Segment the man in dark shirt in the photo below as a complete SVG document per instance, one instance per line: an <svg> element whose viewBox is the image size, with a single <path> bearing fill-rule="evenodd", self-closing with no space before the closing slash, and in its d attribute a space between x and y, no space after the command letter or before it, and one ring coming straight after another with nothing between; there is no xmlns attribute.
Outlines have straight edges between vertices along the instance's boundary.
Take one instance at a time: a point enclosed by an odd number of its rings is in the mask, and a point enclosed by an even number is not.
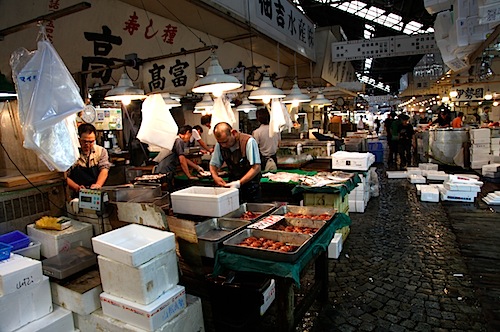
<svg viewBox="0 0 500 332"><path fill-rule="evenodd" d="M400 155L401 163L400 167L403 168L410 164L412 160L411 157L411 151L413 139L414 131L413 126L409 122L409 116L404 114L400 116L401 123L399 127L399 151Z"/></svg>
<svg viewBox="0 0 500 332"><path fill-rule="evenodd" d="M437 119L432 122L431 124L436 124L440 127L447 127L451 126L451 117L449 113L443 109L442 109Z"/></svg>
<svg viewBox="0 0 500 332"><path fill-rule="evenodd" d="M385 131L386 131L387 140L389 147L389 153L388 164L391 164L397 161L397 144L393 143L391 130L393 121L396 116L396 112L390 112L392 113L388 114L386 119L384 122Z"/></svg>

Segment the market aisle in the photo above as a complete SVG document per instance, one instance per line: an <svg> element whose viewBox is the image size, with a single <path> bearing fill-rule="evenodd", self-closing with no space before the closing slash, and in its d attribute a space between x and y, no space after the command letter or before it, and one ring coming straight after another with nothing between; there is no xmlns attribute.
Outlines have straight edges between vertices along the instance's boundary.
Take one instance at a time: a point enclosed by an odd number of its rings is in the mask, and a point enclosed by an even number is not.
<svg viewBox="0 0 500 332"><path fill-rule="evenodd" d="M440 331L449 330L486 331L487 327L480 304L473 288L470 274L460 252L443 204L419 202L415 187L406 180L387 179L383 170L379 167L380 197L371 199L364 214L352 213L351 231L339 259L330 261L330 286L329 303L320 308L317 303L296 331Z"/></svg>

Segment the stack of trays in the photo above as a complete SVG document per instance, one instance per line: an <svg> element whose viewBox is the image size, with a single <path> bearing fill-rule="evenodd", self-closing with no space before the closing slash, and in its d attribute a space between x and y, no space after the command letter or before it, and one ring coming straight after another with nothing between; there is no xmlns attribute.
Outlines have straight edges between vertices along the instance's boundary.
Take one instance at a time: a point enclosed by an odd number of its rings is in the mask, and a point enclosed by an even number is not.
<svg viewBox="0 0 500 332"><path fill-rule="evenodd" d="M245 229L230 237L223 242L226 250L232 252L257 258L275 261L288 262L294 262L309 246L312 242L314 237L321 233L325 227L334 217L336 210L329 208L292 206L286 205L278 208L273 214L269 216L270 220L269 224L263 229L250 228L252 224ZM261 223L266 219L262 219L256 223Z"/></svg>

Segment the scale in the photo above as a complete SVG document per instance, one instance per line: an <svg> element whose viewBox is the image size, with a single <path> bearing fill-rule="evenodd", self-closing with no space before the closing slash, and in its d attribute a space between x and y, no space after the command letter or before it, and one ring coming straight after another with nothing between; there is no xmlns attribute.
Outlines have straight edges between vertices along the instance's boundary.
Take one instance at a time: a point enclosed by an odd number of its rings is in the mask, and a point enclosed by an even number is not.
<svg viewBox="0 0 500 332"><path fill-rule="evenodd" d="M102 211L105 202L106 204L109 200L107 193L100 190L94 189L80 189L79 194L79 209L86 209L98 211Z"/></svg>

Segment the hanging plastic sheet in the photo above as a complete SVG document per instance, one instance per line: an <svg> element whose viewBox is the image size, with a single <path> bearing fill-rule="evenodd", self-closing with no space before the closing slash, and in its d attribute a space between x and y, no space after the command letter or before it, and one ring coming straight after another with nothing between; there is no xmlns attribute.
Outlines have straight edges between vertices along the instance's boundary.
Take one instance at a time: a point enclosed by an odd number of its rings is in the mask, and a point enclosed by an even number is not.
<svg viewBox="0 0 500 332"><path fill-rule="evenodd" d="M146 98L142 105L142 122L137 137L143 143L156 145L165 149L172 150L178 131L178 126L171 114L170 109L165 103L161 95L162 94L153 94Z"/></svg>
<svg viewBox="0 0 500 332"><path fill-rule="evenodd" d="M25 124L32 127L33 131L42 131L49 128L83 109L85 105L80 95L78 86L50 42L44 38L38 42L38 50L31 52L22 48L15 51L11 56L11 65L13 72L13 77L17 87L20 106L21 118L24 118Z"/></svg>
<svg viewBox="0 0 500 332"><path fill-rule="evenodd" d="M280 132L285 129L293 127L293 123L288 112L287 111L285 106L277 99L273 99L271 104L271 108L269 128L269 136L271 137L275 134Z"/></svg>
<svg viewBox="0 0 500 332"><path fill-rule="evenodd" d="M211 127L208 134L212 134L213 130L217 124L221 122L225 122L229 124L234 128L236 123L236 119L234 113L232 109L229 101L224 94L220 97L216 97L214 100L213 112L212 113Z"/></svg>

